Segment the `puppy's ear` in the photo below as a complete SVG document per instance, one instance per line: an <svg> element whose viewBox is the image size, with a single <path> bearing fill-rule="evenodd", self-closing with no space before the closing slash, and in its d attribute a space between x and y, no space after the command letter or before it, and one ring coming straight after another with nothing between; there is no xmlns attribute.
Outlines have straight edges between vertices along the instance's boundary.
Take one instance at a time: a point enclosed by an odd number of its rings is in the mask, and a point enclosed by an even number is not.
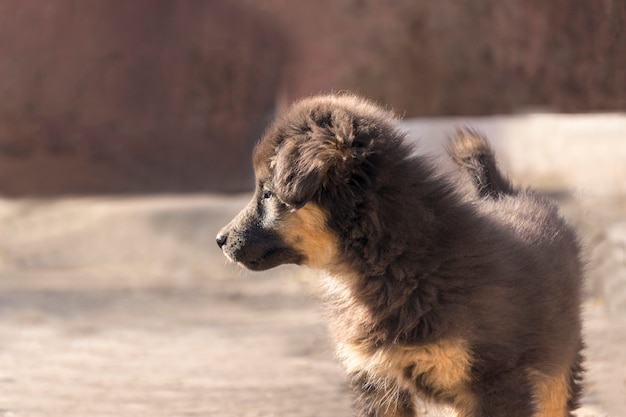
<svg viewBox="0 0 626 417"><path fill-rule="evenodd" d="M321 188L332 182L337 183L342 175L347 176L347 166L352 158L349 145L345 143L343 139L327 131L317 130L304 135L293 137L283 143L276 156L274 171L274 184L276 195L285 203L294 208L300 208L310 201Z"/></svg>
<svg viewBox="0 0 626 417"><path fill-rule="evenodd" d="M315 193L320 187L325 168L322 161L306 149L306 144L302 141L297 139L292 141L288 141L284 144L276 155L274 177L274 184L275 192L279 199L288 205L296 209L303 206L312 199Z"/></svg>

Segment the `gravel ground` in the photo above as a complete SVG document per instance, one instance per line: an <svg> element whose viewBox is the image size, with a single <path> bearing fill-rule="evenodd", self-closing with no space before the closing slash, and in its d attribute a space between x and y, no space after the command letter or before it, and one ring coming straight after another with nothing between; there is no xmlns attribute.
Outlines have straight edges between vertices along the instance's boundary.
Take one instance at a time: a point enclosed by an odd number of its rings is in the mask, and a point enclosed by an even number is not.
<svg viewBox="0 0 626 417"><path fill-rule="evenodd" d="M303 268L283 267L267 273L249 273L226 263L212 240L216 232L249 198L209 196L165 197L151 197L0 201L0 417L157 416L350 416L349 397L313 293L316 276ZM566 199L562 201L563 212L582 230L588 244L592 282L586 303L586 330L588 346L588 387L580 417L621 416L626 407L626 339L624 257L626 205L619 199L589 202Z"/></svg>
<svg viewBox="0 0 626 417"><path fill-rule="evenodd" d="M349 397L314 296L315 274L303 268L282 267L265 273L249 273L227 263L213 241L216 233L247 201L249 196L187 196L71 198L39 200L0 200L0 417L196 416L227 417L338 417L350 415ZM588 264L588 280L585 313L587 387L579 417L626 417L626 162L626 115L527 115L490 118L414 120L404 123L413 136L434 139L422 144L430 150L439 149L451 125L472 124L498 140L493 144L505 168L519 182L536 186L556 196L565 216L582 232ZM427 417L447 414L424 406Z"/></svg>

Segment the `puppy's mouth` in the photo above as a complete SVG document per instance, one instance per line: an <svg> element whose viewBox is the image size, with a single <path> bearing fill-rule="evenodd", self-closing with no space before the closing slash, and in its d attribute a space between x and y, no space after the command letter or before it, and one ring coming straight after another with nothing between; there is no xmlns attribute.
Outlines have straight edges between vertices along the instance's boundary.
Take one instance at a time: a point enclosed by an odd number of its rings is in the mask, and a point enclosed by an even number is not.
<svg viewBox="0 0 626 417"><path fill-rule="evenodd" d="M273 268L282 264L302 264L304 259L302 255L298 253L291 248L287 247L276 247L267 249L259 256L254 257L246 256L239 256L236 254L228 253L227 249L222 251L230 261L238 264L252 271L261 271Z"/></svg>

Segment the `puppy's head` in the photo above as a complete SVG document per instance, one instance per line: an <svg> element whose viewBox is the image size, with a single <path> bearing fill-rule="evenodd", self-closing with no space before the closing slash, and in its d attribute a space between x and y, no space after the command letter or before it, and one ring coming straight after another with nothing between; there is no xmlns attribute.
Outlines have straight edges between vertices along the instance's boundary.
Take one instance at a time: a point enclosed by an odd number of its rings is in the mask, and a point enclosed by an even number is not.
<svg viewBox="0 0 626 417"><path fill-rule="evenodd" d="M304 100L295 104L269 128L255 148L253 158L256 180L256 189L252 201L217 235L217 242L227 257L253 270L263 270L287 263L304 264L317 268L329 268L338 262L340 233L333 224L339 211L344 214L356 204L359 195L365 193L376 175L377 158L381 155L381 136L388 142L398 136L393 134L395 118L389 113L361 99L351 96L321 96Z"/></svg>

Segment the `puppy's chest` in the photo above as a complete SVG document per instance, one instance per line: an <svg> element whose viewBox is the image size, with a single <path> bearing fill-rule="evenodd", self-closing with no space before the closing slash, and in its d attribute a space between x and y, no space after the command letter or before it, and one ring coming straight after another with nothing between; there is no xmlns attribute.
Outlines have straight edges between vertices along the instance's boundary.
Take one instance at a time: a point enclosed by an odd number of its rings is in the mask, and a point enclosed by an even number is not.
<svg viewBox="0 0 626 417"><path fill-rule="evenodd" d="M460 340L444 340L438 342L414 346L391 345L372 350L363 344L351 343L339 343L338 352L348 372L353 375L363 375L372 381L380 381L391 380L395 381L398 387L410 390L417 389L431 393L452 394L463 389L470 379L471 357L465 343Z"/></svg>
<svg viewBox="0 0 626 417"><path fill-rule="evenodd" d="M443 339L435 342L415 345L407 345L388 343L389 335L379 326L370 309L358 301L349 287L335 280L326 281L326 299L331 331L337 344L337 352L349 374L363 376L374 383L392 380L399 387L410 390L418 389L430 393L440 393L453 394L462 390L470 379L471 353L466 342L460 338Z"/></svg>

